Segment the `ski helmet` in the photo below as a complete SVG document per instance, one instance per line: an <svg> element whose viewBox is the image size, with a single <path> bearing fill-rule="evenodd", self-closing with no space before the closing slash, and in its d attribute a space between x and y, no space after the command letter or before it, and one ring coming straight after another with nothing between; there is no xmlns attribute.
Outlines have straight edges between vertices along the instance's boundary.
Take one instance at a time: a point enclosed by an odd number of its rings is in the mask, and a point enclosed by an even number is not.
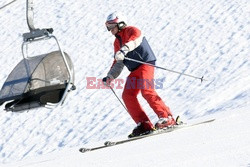
<svg viewBox="0 0 250 167"><path fill-rule="evenodd" d="M122 14L115 11L115 12L112 13L108 15L106 22L107 23L105 23L108 29L109 32L110 30L107 25L111 24L115 24L117 25L119 30L120 30L127 26L126 21L125 15L124 17Z"/></svg>

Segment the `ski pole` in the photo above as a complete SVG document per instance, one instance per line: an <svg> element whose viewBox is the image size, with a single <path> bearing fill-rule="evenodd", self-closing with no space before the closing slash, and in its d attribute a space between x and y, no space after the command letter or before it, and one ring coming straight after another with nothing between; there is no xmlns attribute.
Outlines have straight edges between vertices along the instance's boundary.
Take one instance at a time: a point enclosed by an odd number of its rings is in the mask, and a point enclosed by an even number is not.
<svg viewBox="0 0 250 167"><path fill-rule="evenodd" d="M119 101L125 109L127 112L127 108L126 107L117 95L111 86L109 86L114 95L116 96Z"/></svg>
<svg viewBox="0 0 250 167"><path fill-rule="evenodd" d="M152 64L137 60L126 57L124 59L131 61L132 61L143 64L149 65L160 69L175 73L190 77L197 79L199 79L202 81L200 82L205 81L206 81L204 78L204 76L200 77L195 76L191 75L176 71L165 68L158 66Z"/></svg>

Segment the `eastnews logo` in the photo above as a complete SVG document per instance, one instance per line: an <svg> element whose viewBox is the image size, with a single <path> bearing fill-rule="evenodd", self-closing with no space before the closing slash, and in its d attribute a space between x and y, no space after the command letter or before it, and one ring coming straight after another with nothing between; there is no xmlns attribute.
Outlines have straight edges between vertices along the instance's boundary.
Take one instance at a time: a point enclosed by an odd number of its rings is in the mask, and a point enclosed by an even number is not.
<svg viewBox="0 0 250 167"><path fill-rule="evenodd" d="M123 79L115 79L111 81L110 86L110 87L114 89L124 89L124 87L127 89L162 89L163 87L163 79L137 79L134 77L128 77L126 81ZM104 85L102 81L102 79L98 79L95 77L87 77L86 80L87 80L87 84L86 88L89 89L109 89L109 87ZM127 80L127 84L125 86L125 84Z"/></svg>

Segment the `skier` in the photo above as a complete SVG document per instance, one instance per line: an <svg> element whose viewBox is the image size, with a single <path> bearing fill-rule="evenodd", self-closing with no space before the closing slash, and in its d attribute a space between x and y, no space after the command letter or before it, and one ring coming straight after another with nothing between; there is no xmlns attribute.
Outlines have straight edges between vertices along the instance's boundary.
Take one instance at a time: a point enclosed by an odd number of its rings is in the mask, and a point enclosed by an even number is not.
<svg viewBox="0 0 250 167"><path fill-rule="evenodd" d="M147 41L139 29L133 26L127 26L125 17L121 13L115 12L108 15L105 25L108 31L112 31L110 32L116 37L114 43L114 60L113 64L106 77L103 78L104 85L110 85L111 81L119 76L125 65L131 73L129 75L126 82L122 96L124 102L127 108L128 112L137 125L132 132L128 137L133 137L148 134L155 130L175 125L176 123L170 110L168 106L166 106L162 100L158 95L155 90L154 85L149 81L154 81L154 67L149 65L135 62L136 61L126 60L126 57L155 65L156 58ZM140 91L142 95L159 118L158 122L154 126L148 117L139 103L137 96Z"/></svg>

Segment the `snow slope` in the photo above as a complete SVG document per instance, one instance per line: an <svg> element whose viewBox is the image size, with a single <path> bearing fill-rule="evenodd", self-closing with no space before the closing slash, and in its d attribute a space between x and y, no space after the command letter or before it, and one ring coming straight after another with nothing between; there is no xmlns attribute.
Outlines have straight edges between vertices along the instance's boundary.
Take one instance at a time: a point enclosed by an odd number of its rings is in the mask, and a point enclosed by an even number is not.
<svg viewBox="0 0 250 167"><path fill-rule="evenodd" d="M134 166L139 167L162 166L188 166L192 167L207 166L228 166L232 167L241 166L247 167L250 166L250 149L249 140L250 132L248 127L245 123L232 125L230 121L238 121L249 122L250 118L250 113L245 109L234 111L227 111L227 117L221 117L214 122L176 131L166 134L148 138L117 146L111 147L93 152L83 153L78 153L76 148L69 149L61 151L56 151L52 153L38 157L29 158L22 161L9 164L3 167L29 166L36 167L45 167L60 166L65 167L72 166L76 167L80 166L97 167L104 167L117 166L121 167ZM216 113L214 116L219 117Z"/></svg>
<svg viewBox="0 0 250 167"><path fill-rule="evenodd" d="M101 0L67 2L51 0L35 0L35 26L40 28L53 27L54 33L60 42L63 48L71 57L74 63L77 90L71 93L64 105L51 110L47 109L37 109L22 113L12 113L3 111L3 105L0 109L0 163L8 163L40 155L45 156L45 162L40 164L38 159L31 165L49 165L48 157L54 157L52 163L65 163L76 162L71 166L77 166L78 162L85 160L86 166L110 166L114 164L136 166L145 166L152 163L159 163L176 162L180 158L190 167L193 163L199 165L208 160L208 166L246 166L250 164L249 141L250 136L246 127L249 126L250 92L250 66L249 59L250 37L250 4L248 0L229 1L225 0L214 0L210 1L200 0L186 1L182 0L174 1L156 0L134 1L130 0L118 2L114 0L101 1ZM198 80L157 69L155 73L155 77L164 81L163 88L156 90L176 116L180 115L190 122L212 117L218 120L212 124L174 133L137 142L132 145L127 144L122 146L110 148L99 152L82 155L77 152L78 146L100 144L107 139L125 137L133 129L135 125L127 113L109 89L87 89L87 77L95 77L99 79L105 76L112 62L113 49L112 44L114 39L104 26L105 20L108 14L116 10L122 11L128 18L128 24L137 26L142 29L157 57L157 65L196 76L204 76L208 80L202 83ZM2 85L10 72L22 58L21 54L22 34L28 31L25 18L25 1L18 0L3 8L11 0L2 0L0 4L1 46L0 50L1 60L0 85ZM42 44L29 49L29 55L35 55L53 49L56 45L43 43ZM155 115L140 95L139 99L153 122L158 121ZM125 69L119 78L125 79L129 72ZM144 147L157 153L151 154L143 150ZM121 97L122 89L115 89L116 93ZM135 157L144 161L141 163L132 161ZM63 154L60 159L56 158L62 149ZM197 141L197 148L192 142ZM100 160L100 164L97 164L96 158ZM183 153L175 150L185 150ZM196 155L189 155L190 151ZM29 166L26 161L24 165ZM208 151L212 147L216 148ZM172 155L169 159L165 158Z"/></svg>

